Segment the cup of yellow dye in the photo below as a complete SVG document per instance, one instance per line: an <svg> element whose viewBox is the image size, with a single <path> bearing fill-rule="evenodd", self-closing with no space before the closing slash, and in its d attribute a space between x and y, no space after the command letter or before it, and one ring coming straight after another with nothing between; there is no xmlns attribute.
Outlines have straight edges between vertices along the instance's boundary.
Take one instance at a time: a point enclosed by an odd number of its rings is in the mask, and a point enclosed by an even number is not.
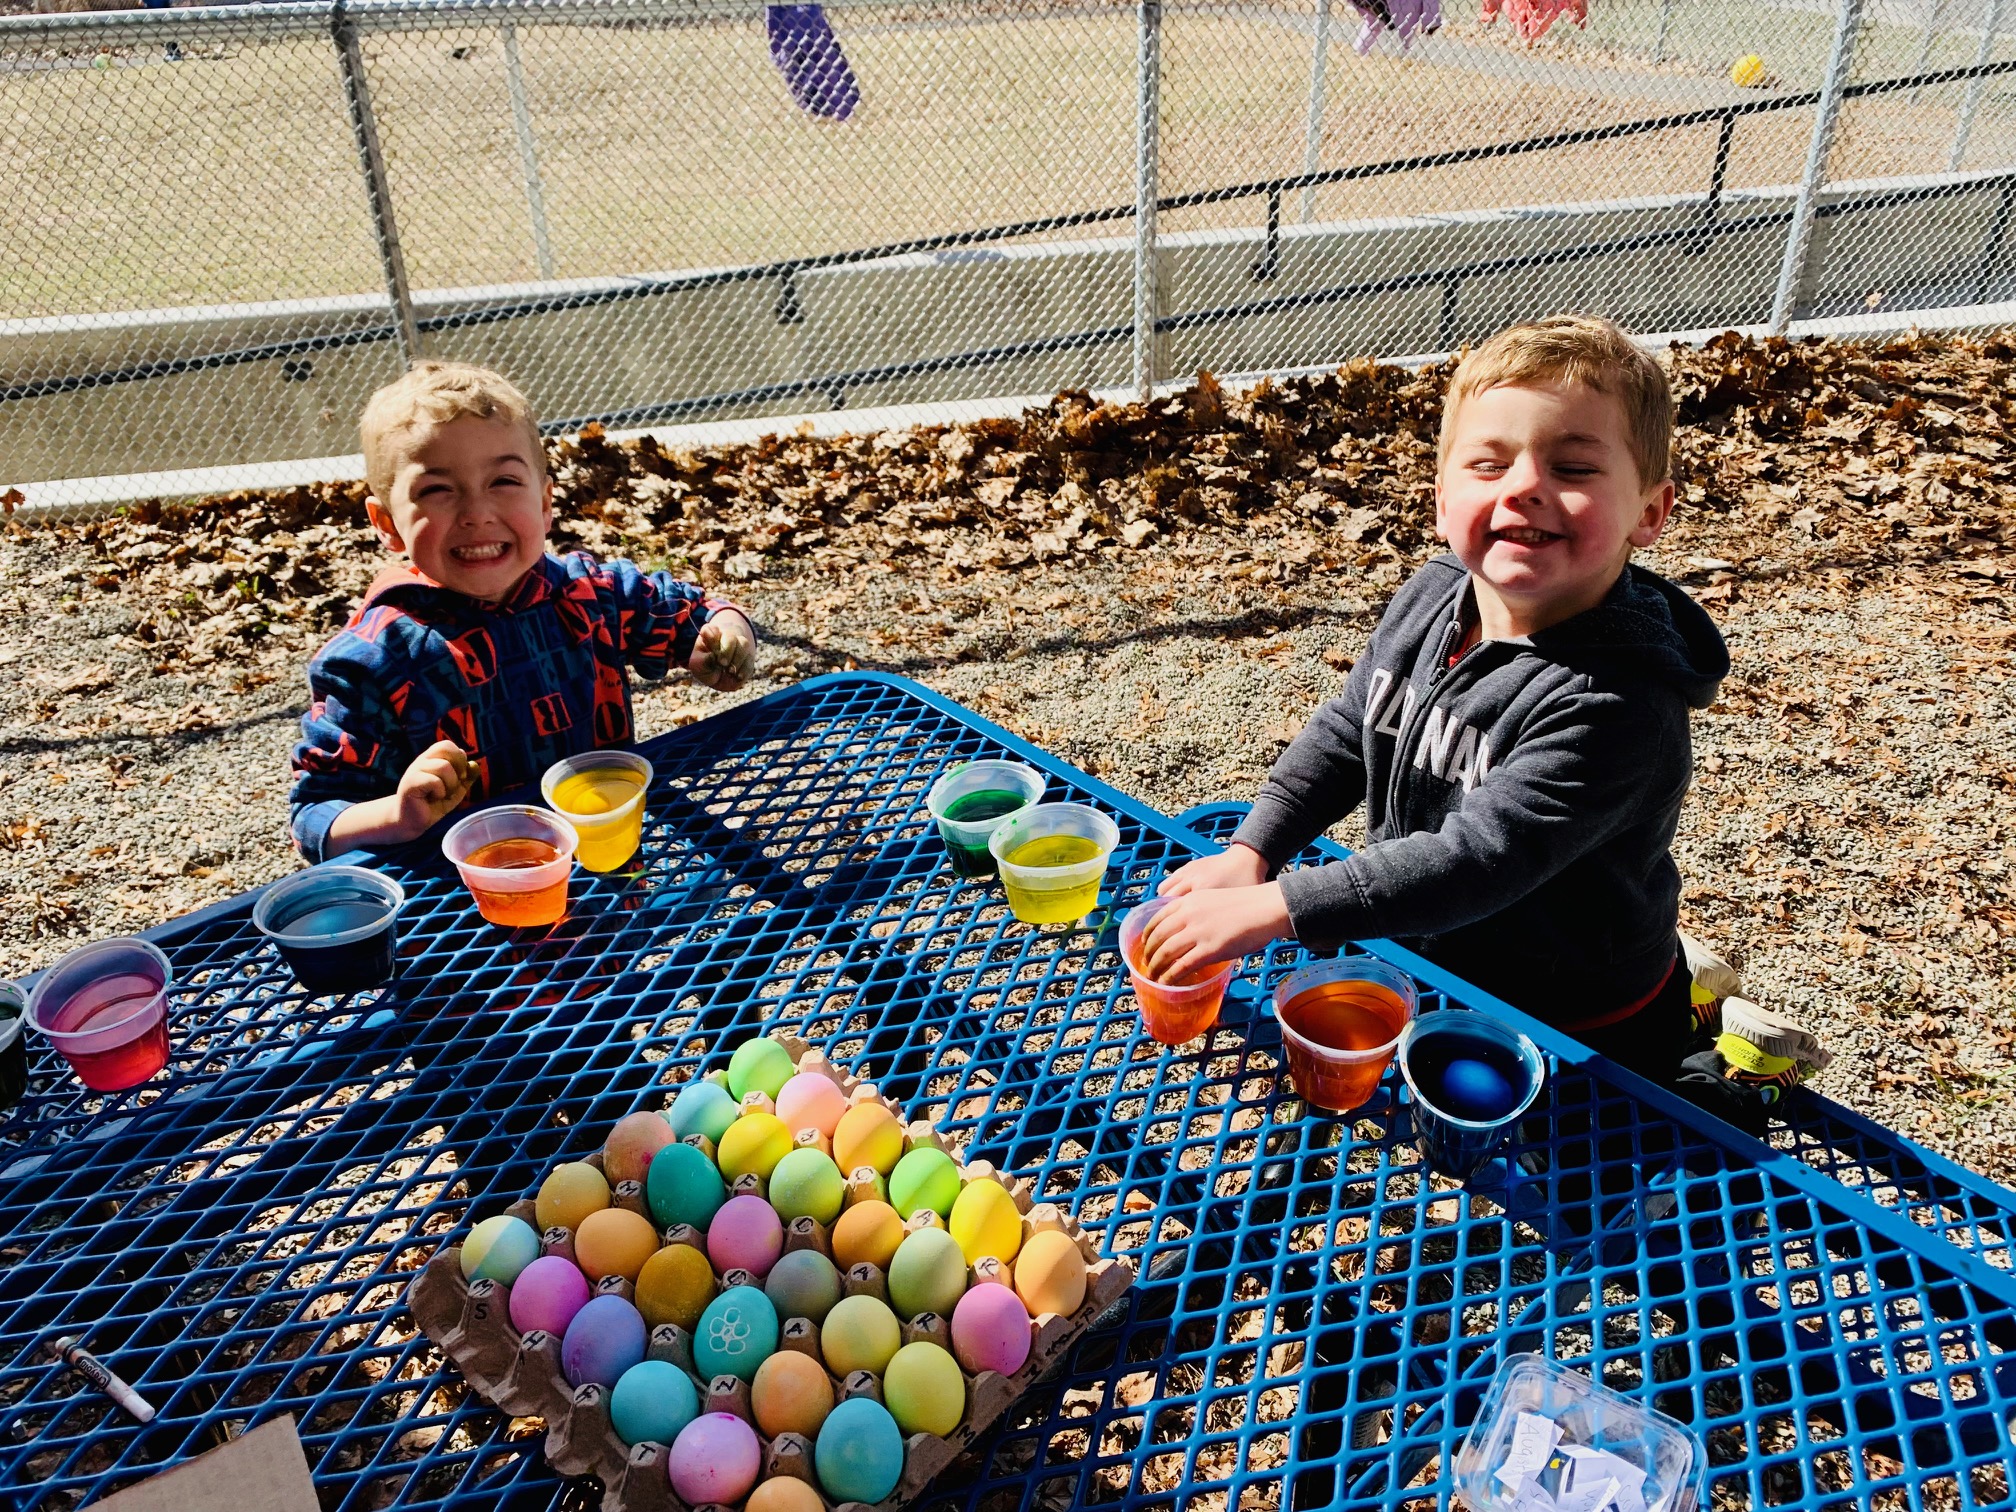
<svg viewBox="0 0 2016 1512"><path fill-rule="evenodd" d="M1096 908L1100 884L1111 853L1119 842L1119 829L1112 819L1090 806L1072 803L1037 804L1009 817L992 835L988 842L1015 918L1033 924L1074 922Z"/></svg>
<svg viewBox="0 0 2016 1512"><path fill-rule="evenodd" d="M578 836L576 857L584 869L606 873L627 863L640 846L644 801L653 773L652 765L640 756L624 751L600 750L566 758L546 770L541 785L543 800L570 824Z"/></svg>

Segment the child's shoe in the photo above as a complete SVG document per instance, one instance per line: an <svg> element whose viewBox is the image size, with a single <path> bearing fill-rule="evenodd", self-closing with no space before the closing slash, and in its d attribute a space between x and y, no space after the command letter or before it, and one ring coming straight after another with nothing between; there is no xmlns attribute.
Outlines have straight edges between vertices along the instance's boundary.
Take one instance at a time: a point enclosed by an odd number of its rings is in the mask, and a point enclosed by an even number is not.
<svg viewBox="0 0 2016 1512"><path fill-rule="evenodd" d="M1679 936L1685 963L1691 978L1690 999L1692 1014L1690 1037L1701 1036L1712 1038L1722 1031L1722 1006L1725 999L1740 997L1742 990L1740 975L1726 961L1684 930Z"/></svg>
<svg viewBox="0 0 2016 1512"><path fill-rule="evenodd" d="M1736 995L1721 999L1721 1027L1712 1048L1685 1058L1675 1089L1697 1105L1760 1137L1765 1133L1768 1110L1790 1088L1831 1064L1831 1055L1812 1034L1785 1018Z"/></svg>

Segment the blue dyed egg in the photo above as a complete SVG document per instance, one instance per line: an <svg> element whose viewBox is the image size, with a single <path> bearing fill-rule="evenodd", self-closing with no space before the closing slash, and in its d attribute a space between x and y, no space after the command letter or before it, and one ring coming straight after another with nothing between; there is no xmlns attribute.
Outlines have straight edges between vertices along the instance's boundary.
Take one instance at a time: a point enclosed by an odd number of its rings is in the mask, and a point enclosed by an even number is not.
<svg viewBox="0 0 2016 1512"><path fill-rule="evenodd" d="M675 1143L658 1151L651 1161L645 1184L645 1197L653 1219L661 1230L679 1224L688 1224L704 1232L729 1195L716 1166L696 1147Z"/></svg>
<svg viewBox="0 0 2016 1512"><path fill-rule="evenodd" d="M619 1379L611 1395L609 1407L613 1428L626 1444L652 1442L670 1446L683 1428L699 1415L699 1397L692 1379L677 1366L658 1360L645 1360L633 1366Z"/></svg>
<svg viewBox="0 0 2016 1512"><path fill-rule="evenodd" d="M690 1083L679 1093L664 1115L679 1139L696 1133L703 1134L717 1145L722 1135L740 1113L737 1103L727 1090L712 1082L702 1080Z"/></svg>
<svg viewBox="0 0 2016 1512"><path fill-rule="evenodd" d="M900 1478L905 1458L902 1434L891 1412L879 1403L864 1397L840 1402L827 1417L817 1436L814 1458L817 1477L833 1502L877 1503L891 1494Z"/></svg>
<svg viewBox="0 0 2016 1512"><path fill-rule="evenodd" d="M593 1383L612 1388L625 1373L644 1359L648 1332L643 1317L631 1303L616 1295L595 1296L575 1314L563 1337L561 1351L562 1371L571 1386Z"/></svg>
<svg viewBox="0 0 2016 1512"><path fill-rule="evenodd" d="M1518 1101L1518 1092L1504 1074L1485 1060L1459 1056L1447 1062L1442 1071L1436 1100L1443 1110L1456 1117L1475 1122L1489 1122L1508 1114Z"/></svg>
<svg viewBox="0 0 2016 1512"><path fill-rule="evenodd" d="M719 1375L731 1375L750 1382L763 1361L776 1351L781 1330L776 1309L764 1292L752 1286L730 1287L710 1303L702 1313L693 1335L692 1350L697 1373L708 1381Z"/></svg>
<svg viewBox="0 0 2016 1512"><path fill-rule="evenodd" d="M539 1237L529 1224L514 1216L500 1215L477 1223L461 1247L459 1259L464 1276L470 1280L486 1279L510 1284L541 1255Z"/></svg>

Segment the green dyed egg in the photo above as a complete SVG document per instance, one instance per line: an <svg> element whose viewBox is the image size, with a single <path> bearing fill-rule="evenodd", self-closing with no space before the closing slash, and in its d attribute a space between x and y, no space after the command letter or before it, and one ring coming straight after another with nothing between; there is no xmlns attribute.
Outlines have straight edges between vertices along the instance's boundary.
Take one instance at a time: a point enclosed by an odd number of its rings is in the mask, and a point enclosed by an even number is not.
<svg viewBox="0 0 2016 1512"><path fill-rule="evenodd" d="M802 1148L787 1153L774 1167L768 1179L768 1200L787 1223L795 1218L809 1216L824 1226L832 1224L839 1216L845 1197L845 1181L839 1168L830 1157L816 1149Z"/></svg>
<svg viewBox="0 0 2016 1512"><path fill-rule="evenodd" d="M728 1127L741 1115L737 1100L716 1083L702 1080L690 1083L679 1093L664 1115L677 1137L683 1139L693 1134L701 1134L717 1145Z"/></svg>
<svg viewBox="0 0 2016 1512"><path fill-rule="evenodd" d="M788 1052L776 1041L766 1037L745 1042L732 1054L728 1070L729 1090L738 1102L754 1091L761 1091L773 1100L796 1071Z"/></svg>
<svg viewBox="0 0 2016 1512"><path fill-rule="evenodd" d="M645 1185L645 1197L653 1219L661 1230L683 1223L704 1231L729 1195L717 1169L697 1147L676 1143L659 1150L650 1163Z"/></svg>
<svg viewBox="0 0 2016 1512"><path fill-rule="evenodd" d="M959 1194L960 1187L956 1164L943 1151L921 1146L902 1157L888 1177L889 1202L906 1222L919 1208L928 1208L943 1218L948 1216Z"/></svg>
<svg viewBox="0 0 2016 1512"><path fill-rule="evenodd" d="M903 1346L890 1361L883 1378L883 1395L889 1411L904 1434L927 1432L943 1437L956 1430L965 1412L965 1381L956 1361L945 1349L933 1343L922 1341Z"/></svg>
<svg viewBox="0 0 2016 1512"><path fill-rule="evenodd" d="M841 1297L841 1276L833 1263L817 1250L795 1250L782 1255L764 1278L764 1290L781 1318L806 1318L821 1324Z"/></svg>
<svg viewBox="0 0 2016 1512"><path fill-rule="evenodd" d="M930 1228L911 1233L901 1243L891 1261L886 1280L890 1301L899 1316L907 1319L929 1312L948 1319L967 1286L967 1266L961 1247L944 1229Z"/></svg>

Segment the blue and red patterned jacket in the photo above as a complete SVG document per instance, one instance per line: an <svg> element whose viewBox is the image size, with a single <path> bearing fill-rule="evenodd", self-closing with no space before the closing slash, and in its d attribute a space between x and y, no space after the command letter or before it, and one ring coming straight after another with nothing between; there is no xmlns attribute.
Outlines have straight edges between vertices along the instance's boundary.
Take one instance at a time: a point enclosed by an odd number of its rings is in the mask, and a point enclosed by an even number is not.
<svg viewBox="0 0 2016 1512"><path fill-rule="evenodd" d="M503 604L492 607L445 588L403 564L381 573L342 631L312 659L308 671L311 700L292 759L291 826L296 845L311 863L321 861L332 822L351 803L391 794L416 756L440 739L452 740L470 756L473 801L533 782L562 757L631 742L634 730L626 666L654 679L688 661L700 630L718 609L732 607L663 572L646 573L627 560L600 562L584 552L558 558L548 552Z"/></svg>

